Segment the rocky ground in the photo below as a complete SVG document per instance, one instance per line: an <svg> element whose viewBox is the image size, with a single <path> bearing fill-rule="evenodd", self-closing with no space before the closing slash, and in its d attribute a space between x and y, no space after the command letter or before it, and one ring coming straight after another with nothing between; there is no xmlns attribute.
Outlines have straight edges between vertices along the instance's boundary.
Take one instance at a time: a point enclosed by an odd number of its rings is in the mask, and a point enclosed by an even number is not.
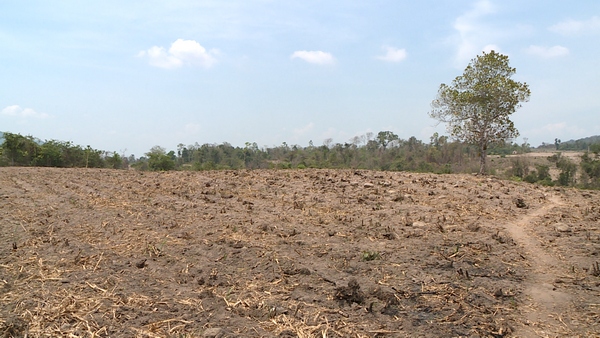
<svg viewBox="0 0 600 338"><path fill-rule="evenodd" d="M542 187L487 177L345 170L316 170L181 172L158 173L88 169L0 168L0 333L7 337L69 336L76 337L600 337L600 192Z"/></svg>

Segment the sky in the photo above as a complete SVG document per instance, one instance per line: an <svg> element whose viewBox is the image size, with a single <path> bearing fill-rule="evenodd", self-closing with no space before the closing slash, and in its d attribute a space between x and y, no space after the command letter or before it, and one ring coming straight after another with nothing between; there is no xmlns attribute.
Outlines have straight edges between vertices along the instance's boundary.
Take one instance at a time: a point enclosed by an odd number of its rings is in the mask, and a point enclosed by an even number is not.
<svg viewBox="0 0 600 338"><path fill-rule="evenodd" d="M306 0L300 1L280 0L60 1L5 1L0 4L0 131L31 135L44 140L58 140L139 157L157 145L173 151L180 145L229 143L238 147L254 141L261 147L274 147L283 144L307 146L311 140L316 146L331 138L334 143L349 142L353 137L389 130L406 140L413 135L427 143L434 132L447 135L445 128L427 115L441 83L450 84L478 54L491 49L506 55L517 71L513 78L530 86L531 98L511 117L521 135L514 142L536 145L559 138L564 141L600 134L600 1L484 0L368 0Z"/></svg>

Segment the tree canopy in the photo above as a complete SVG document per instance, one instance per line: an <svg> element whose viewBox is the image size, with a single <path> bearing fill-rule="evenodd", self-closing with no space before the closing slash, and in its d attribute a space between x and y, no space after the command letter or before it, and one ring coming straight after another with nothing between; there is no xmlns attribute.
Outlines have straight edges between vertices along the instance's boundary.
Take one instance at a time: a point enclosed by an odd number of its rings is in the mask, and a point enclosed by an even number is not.
<svg viewBox="0 0 600 338"><path fill-rule="evenodd" d="M529 85L510 79L516 72L515 68L510 67L508 56L492 51L478 56L470 62L462 75L455 78L450 85L441 84L436 98L432 103L430 117L447 124L447 129L451 136L457 139L477 146L480 153L480 174L486 174L486 158L487 150L490 145L500 144L517 137L519 133L510 117L523 102L528 101L530 94Z"/></svg>

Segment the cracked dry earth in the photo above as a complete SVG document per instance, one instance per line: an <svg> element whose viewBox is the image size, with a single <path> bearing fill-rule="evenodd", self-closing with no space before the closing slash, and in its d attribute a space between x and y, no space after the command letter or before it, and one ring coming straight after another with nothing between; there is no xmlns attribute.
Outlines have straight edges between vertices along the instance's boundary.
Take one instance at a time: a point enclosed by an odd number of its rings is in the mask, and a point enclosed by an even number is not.
<svg viewBox="0 0 600 338"><path fill-rule="evenodd" d="M180 172L157 173L90 169L0 168L0 334L4 337L336 337L600 337L600 192L545 187L469 175L442 175L352 170L316 170Z"/></svg>

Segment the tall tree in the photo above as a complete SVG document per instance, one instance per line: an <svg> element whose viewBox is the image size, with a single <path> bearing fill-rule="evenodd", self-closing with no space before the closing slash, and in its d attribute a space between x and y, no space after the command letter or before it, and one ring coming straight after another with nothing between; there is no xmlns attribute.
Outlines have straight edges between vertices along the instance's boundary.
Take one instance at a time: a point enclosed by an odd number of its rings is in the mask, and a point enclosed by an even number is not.
<svg viewBox="0 0 600 338"><path fill-rule="evenodd" d="M376 138L378 142L382 147L385 150L390 143L394 141L399 139L398 135L390 131L380 131L377 136Z"/></svg>
<svg viewBox="0 0 600 338"><path fill-rule="evenodd" d="M432 109L429 115L440 122L446 123L448 132L458 140L473 144L478 147L480 158L480 174L486 174L486 158L488 146L504 142L520 135L510 118L511 115L521 106L521 102L527 102L530 96L528 84L515 81L510 78L516 73L516 69L509 66L509 58L505 55L492 51L479 56L472 60L461 76L456 77L450 85L441 84L436 99L431 103Z"/></svg>

